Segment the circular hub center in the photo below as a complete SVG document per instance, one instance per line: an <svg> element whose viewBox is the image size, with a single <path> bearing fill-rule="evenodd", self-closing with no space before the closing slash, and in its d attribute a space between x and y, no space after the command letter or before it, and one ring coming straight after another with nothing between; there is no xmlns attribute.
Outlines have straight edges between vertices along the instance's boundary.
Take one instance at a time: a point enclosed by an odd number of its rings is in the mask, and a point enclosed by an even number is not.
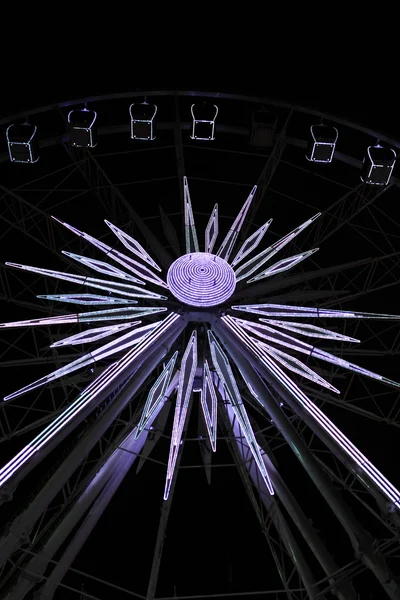
<svg viewBox="0 0 400 600"><path fill-rule="evenodd" d="M195 252L183 256L177 259L170 267L167 274L167 283L172 294L183 303L191 306L204 307L215 306L224 302L233 294L236 284L235 274L232 268L226 261L215 255L207 253Z"/></svg>

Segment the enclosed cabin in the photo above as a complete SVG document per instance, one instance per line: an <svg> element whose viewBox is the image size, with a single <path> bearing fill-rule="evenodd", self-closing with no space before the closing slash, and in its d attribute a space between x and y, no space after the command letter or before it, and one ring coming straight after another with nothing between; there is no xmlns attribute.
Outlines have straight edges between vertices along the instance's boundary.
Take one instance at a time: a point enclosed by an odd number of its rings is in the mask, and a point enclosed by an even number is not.
<svg viewBox="0 0 400 600"><path fill-rule="evenodd" d="M96 146L97 142L97 126L96 122L97 118L97 114L95 111L84 108L82 109L75 109L69 112L68 117L69 134L72 146L86 148L92 148Z"/></svg>
<svg viewBox="0 0 400 600"><path fill-rule="evenodd" d="M387 147L383 147L379 145L368 147L367 154L364 158L360 177L363 182L368 184L375 185L386 186L389 182L396 160L396 152L391 148Z"/></svg>
<svg viewBox="0 0 400 600"><path fill-rule="evenodd" d="M39 148L37 138L37 127L34 125L26 123L22 124L13 124L8 127L6 131L6 135L9 155L11 162L26 163L35 163L39 158Z"/></svg>
<svg viewBox="0 0 400 600"><path fill-rule="evenodd" d="M154 119L157 112L157 106L146 102L140 103L132 103L129 109L131 121L131 138L137 140L151 141L155 139L155 126Z"/></svg>
<svg viewBox="0 0 400 600"><path fill-rule="evenodd" d="M215 121L218 114L218 106L204 102L200 103L192 104L191 109L192 118L191 139L208 141L215 139Z"/></svg>
<svg viewBox="0 0 400 600"><path fill-rule="evenodd" d="M277 126L278 120L277 116L263 108L258 110L253 113L251 119L252 125L250 144L260 147L271 147L274 142L274 138Z"/></svg>
<svg viewBox="0 0 400 600"><path fill-rule="evenodd" d="M333 158L338 137L338 131L335 127L321 124L317 125L312 125L310 129L306 157L310 162L330 163Z"/></svg>

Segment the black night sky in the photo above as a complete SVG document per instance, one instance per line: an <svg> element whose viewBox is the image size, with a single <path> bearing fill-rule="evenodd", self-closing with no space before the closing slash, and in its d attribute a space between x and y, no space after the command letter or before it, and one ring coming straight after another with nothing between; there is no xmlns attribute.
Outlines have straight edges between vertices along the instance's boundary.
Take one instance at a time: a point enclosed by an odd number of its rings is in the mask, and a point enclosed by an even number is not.
<svg viewBox="0 0 400 600"><path fill-rule="evenodd" d="M207 598L209 594L225 594L223 598L260 598L279 600L287 596L262 594L263 590L283 589L272 557L225 440L221 440L212 461L211 486L207 482L198 441L198 403L194 401L166 534L156 598L186 597ZM128 85L120 75L111 74L83 81L81 71L69 82L56 73L52 85L32 87L24 94L15 82L14 91L3 98L1 117L28 109L69 100L112 93L179 89L263 97L306 107L359 123L399 139L400 127L390 82L385 90L360 86L360 81L339 75L339 66L335 62L319 75L309 68L300 78L293 64L290 77L277 77L273 72L265 82L250 76L226 77L223 84L193 75L187 83L142 75ZM135 463L67 573L54 598L78 600L82 584L88 598L122 600L145 598L160 515L173 412L172 407L161 439L137 475ZM158 130L155 150L146 142L136 154L127 132L101 136L94 154L113 182L160 238L163 234L158 215L161 204L182 239L176 158L172 131ZM228 229L264 165L269 150L252 148L248 139L229 132L217 137L213 150L208 142L201 149L183 132L184 159L198 231L202 232L214 203L219 202L222 229ZM301 148L288 145L254 222L259 226L269 218L274 218L272 236L280 237L319 211L323 211L360 182L358 170L338 161L322 166L308 163ZM57 145L45 150L28 177L24 166L0 163L0 185L10 189L22 188L19 193L34 205L96 236L108 234L94 194L76 195L84 183L78 172L65 179L59 170L68 164L65 151ZM381 234L357 235L347 226L328 239L318 254L318 265L330 266L375 255L400 251L399 232L392 223L398 214L399 188L382 196L378 211L356 220L361 230L380 226ZM339 565L347 565L355 558L347 538L325 501L287 447L277 448L278 469ZM399 446L398 426L389 426L327 403L323 409L398 488L400 484L397 461ZM356 333L365 341L361 348L381 350L376 356L348 356L344 358L398 381L399 325L376 322L371 326L363 324ZM63 258L47 254L45 247L1 219L0 262L11 261L57 269L64 268ZM66 457L75 440L72 434L17 488L13 501L0 507L0 521L6 523L30 502L53 467ZM388 404L398 401L392 388L336 370L331 382L354 399L375 395L377 403L385 403L382 413L389 415ZM398 314L398 285L344 303L348 309ZM2 396L53 370L49 363L33 367L11 367L1 371ZM217 123L235 127L249 128L252 102L222 101ZM8 360L22 360L31 350L32 339L2 331L1 356ZM98 105L100 128L128 122L128 98ZM362 147L377 140L344 127L337 150L362 159ZM364 527L380 540L390 536L347 491L340 493ZM17 287L26 275L27 288L12 289L9 293L34 304L36 294L46 293L40 283L28 273L9 280ZM378 600L385 597L373 577L364 573L353 578L361 600ZM2 321L46 316L46 312L5 301L2 305ZM44 138L63 135L64 107L61 115L38 115L37 120ZM313 118L307 115L294 121L289 135L305 139ZM5 460L33 437L33 431L3 445ZM160 122L174 119L172 99L159 98ZM337 284L346 290L357 284L353 270L338 279ZM354 323L345 324L335 320L334 328L351 336L357 331ZM273 426L253 409L248 410L261 427L266 426L271 437ZM320 277L303 286L307 291L327 289ZM82 379L68 388L71 399L84 384ZM180 99L180 114L188 114L189 98ZM34 191L27 190L26 181L42 176ZM278 129L282 124L286 112L277 108ZM358 407L373 410L368 400L355 402ZM1 125L1 154L6 150L4 142L5 125ZM43 334L39 351L46 353L48 342ZM397 347L397 355L387 356L385 346ZM315 567L314 557L304 545L312 571ZM37 75L42 82L51 75L44 70ZM63 241L74 236L60 232L61 252ZM329 379L330 365L324 365L324 376ZM20 404L28 407L34 392ZM1 204L1 215L8 214L9 207ZM327 319L321 326L333 326ZM317 580L324 577L317 568ZM393 562L394 576L399 565ZM69 326L68 335L77 332Z"/></svg>

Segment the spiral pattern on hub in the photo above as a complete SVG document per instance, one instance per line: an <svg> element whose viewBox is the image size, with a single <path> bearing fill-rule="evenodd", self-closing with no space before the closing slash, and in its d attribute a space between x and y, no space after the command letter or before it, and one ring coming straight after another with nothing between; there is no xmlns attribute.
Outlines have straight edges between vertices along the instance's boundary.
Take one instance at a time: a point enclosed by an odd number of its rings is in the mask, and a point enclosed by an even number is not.
<svg viewBox="0 0 400 600"><path fill-rule="evenodd" d="M183 256L177 259L170 267L167 274L167 283L170 290L177 299L190 306L203 307L216 306L226 301L234 292L236 284L235 274L231 266L224 260L218 256L207 253L195 252Z"/></svg>

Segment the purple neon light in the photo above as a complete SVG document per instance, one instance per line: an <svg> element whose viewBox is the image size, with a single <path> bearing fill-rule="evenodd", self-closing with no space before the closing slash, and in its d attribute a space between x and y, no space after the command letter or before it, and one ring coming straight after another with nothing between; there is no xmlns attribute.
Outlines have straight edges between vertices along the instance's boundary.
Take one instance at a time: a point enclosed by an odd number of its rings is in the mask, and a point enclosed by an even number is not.
<svg viewBox="0 0 400 600"><path fill-rule="evenodd" d="M117 282L104 280L80 275L65 273L57 271L14 263L6 262L6 265L14 268L36 273L50 277L63 280L82 285L120 294L130 297L139 298L162 299L167 299L166 297L135 286L130 284L125 284Z"/></svg>
<svg viewBox="0 0 400 600"><path fill-rule="evenodd" d="M290 305L272 304L258 304L254 305L231 306L233 310L248 312L269 317L279 317L315 318L345 318L376 319L399 320L400 315L385 314L361 312L335 310L310 307L299 307Z"/></svg>
<svg viewBox="0 0 400 600"><path fill-rule="evenodd" d="M197 347L197 332L194 330L182 358L178 389L170 447L165 487L164 492L164 500L168 499L169 494L171 487L183 431L185 423L190 400L193 388L193 384L196 372L198 360Z"/></svg>
<svg viewBox="0 0 400 600"><path fill-rule="evenodd" d="M66 251L62 251L62 254L98 272L105 275L114 277L135 283L140 283L138 284L144 285L143 281L124 272L114 266L102 261Z"/></svg>
<svg viewBox="0 0 400 600"><path fill-rule="evenodd" d="M55 325L75 323L87 323L99 321L131 319L137 317L143 316L160 312L164 312L168 309L164 307L129 307L127 308L109 309L107 310L86 312L59 316L25 320L6 323L0 323L0 329L8 329L22 327L27 327Z"/></svg>
<svg viewBox="0 0 400 600"><path fill-rule="evenodd" d="M59 301L73 304L88 305L107 305L130 304L137 304L136 300L125 299L108 296L104 296L95 294L60 294L58 295L36 295L37 298L55 301Z"/></svg>
<svg viewBox="0 0 400 600"><path fill-rule="evenodd" d="M318 218L322 213L318 213L309 219L273 244L239 267L235 270L237 281L247 278L251 275L285 246Z"/></svg>
<svg viewBox="0 0 400 600"><path fill-rule="evenodd" d="M170 267L167 274L167 281L169 289L176 298L187 305L202 307L214 306L223 303L233 294L236 284L234 271L226 261L217 256L206 253L196 252L179 257Z"/></svg>
<svg viewBox="0 0 400 600"><path fill-rule="evenodd" d="M346 342L359 343L359 339L354 338L313 325L295 322L291 321L287 322L278 320L259 318L259 321L266 323L275 327L282 328L304 336L325 339L329 339Z"/></svg>
<svg viewBox="0 0 400 600"><path fill-rule="evenodd" d="M218 213L218 204L215 205L205 230L205 251L208 253L212 253L213 248L218 235L219 228Z"/></svg>
<svg viewBox="0 0 400 600"><path fill-rule="evenodd" d="M231 263L232 267L236 265L240 262L254 250L258 246L269 227L272 222L272 219L270 219L255 232L249 237L245 240L235 257Z"/></svg>
<svg viewBox="0 0 400 600"><path fill-rule="evenodd" d="M120 352L137 344L148 336L153 329L158 325L153 323L129 332L91 352L84 355L64 366L41 378L9 395L5 396L3 400L7 401L24 394L61 377L72 373L91 364L98 362L118 352Z"/></svg>
<svg viewBox="0 0 400 600"><path fill-rule="evenodd" d="M243 224L248 211L253 200L257 190L257 186L254 186L246 200L243 206L239 212L233 224L218 250L217 255L227 261L228 260L233 249L240 231Z"/></svg>
<svg viewBox="0 0 400 600"><path fill-rule="evenodd" d="M36 452L52 438L97 395L103 390L130 365L139 357L141 353L151 345L179 319L181 318L179 314L171 313L168 317L158 324L157 328L154 330L134 348L125 354L122 358L105 369L102 374L98 377L78 396L76 400L49 425L0 470L0 486L4 485L21 466Z"/></svg>
<svg viewBox="0 0 400 600"><path fill-rule="evenodd" d="M152 272L149 268L98 240L92 236L60 220L53 216L52 218L73 232L104 252L108 257L117 262L142 279L144 279L154 284L165 288L166 286L165 282Z"/></svg>
<svg viewBox="0 0 400 600"><path fill-rule="evenodd" d="M203 384L200 393L201 404L206 425L208 432L211 445L213 451L216 452L217 414L217 398L211 372L207 360L205 360L203 367Z"/></svg>
<svg viewBox="0 0 400 600"><path fill-rule="evenodd" d="M263 354L248 334L229 316L220 317L221 319L244 345L252 351L253 353L262 363L278 380L284 387L314 418L320 425L330 436L374 482L387 498L400 509L400 493L380 472L350 441L299 388L274 362L271 358Z"/></svg>
<svg viewBox="0 0 400 600"><path fill-rule="evenodd" d="M164 399L166 392L171 380L172 374L177 358L178 353L176 351L150 390L138 425L137 426L135 434L135 438L139 437L146 427L161 401Z"/></svg>
<svg viewBox="0 0 400 600"><path fill-rule="evenodd" d="M262 349L277 362L281 363L284 367L315 383L316 384L326 388L335 393L340 393L340 391L320 376L298 359L282 351L265 344Z"/></svg>
<svg viewBox="0 0 400 600"><path fill-rule="evenodd" d="M187 177L183 177L184 197L184 210L185 232L186 253L195 252L199 252L199 247L195 224L194 219L188 184Z"/></svg>
<svg viewBox="0 0 400 600"><path fill-rule="evenodd" d="M320 249L315 247L314 249L292 256L281 260L274 264L264 271L248 280L247 283L251 283L273 275L287 271L291 269L298 264L312 255Z"/></svg>
<svg viewBox="0 0 400 600"><path fill-rule="evenodd" d="M111 223L109 221L105 220L106 225L110 228L126 248L143 260L149 264L155 269L161 272L161 268L157 264L150 256L141 245L140 243L123 231Z"/></svg>
<svg viewBox="0 0 400 600"><path fill-rule="evenodd" d="M259 446L258 445L245 408L243 403L231 368L228 360L217 341L213 333L209 329L208 336L213 363L221 383L223 385L225 392L250 448L251 452L263 479L271 495L275 494L265 465L262 459Z"/></svg>
<svg viewBox="0 0 400 600"><path fill-rule="evenodd" d="M287 347L302 353L339 366L358 373L386 384L395 387L400 388L400 383L370 371L362 368L355 364L335 356L325 351L320 350L314 346L306 343L280 331L275 330L268 326L257 323L254 323L232 317L232 320L242 327L254 333L265 340ZM254 340L258 346L269 348L269 346L258 340Z"/></svg>
<svg viewBox="0 0 400 600"><path fill-rule="evenodd" d="M118 333L126 329L128 329L142 322L140 321L135 321L130 323L111 325L90 329L68 337L54 343L50 346L51 348L69 345L75 345L79 344L92 343L110 335Z"/></svg>

